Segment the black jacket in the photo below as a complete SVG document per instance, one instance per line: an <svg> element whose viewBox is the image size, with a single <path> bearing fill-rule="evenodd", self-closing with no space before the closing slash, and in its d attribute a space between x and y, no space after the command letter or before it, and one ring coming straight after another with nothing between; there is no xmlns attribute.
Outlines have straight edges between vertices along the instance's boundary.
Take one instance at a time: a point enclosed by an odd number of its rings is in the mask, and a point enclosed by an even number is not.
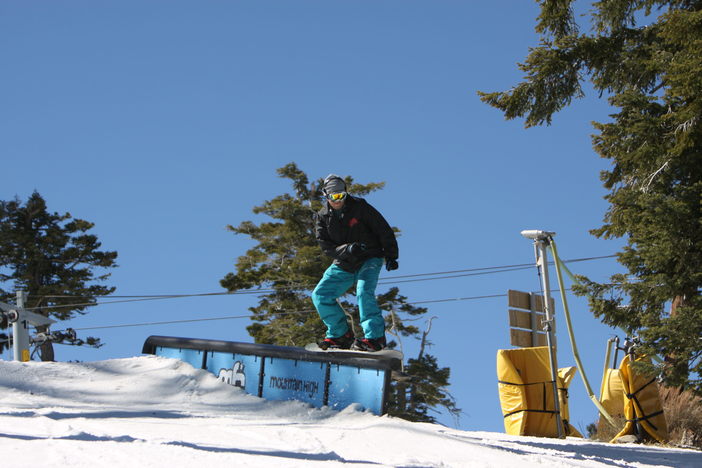
<svg viewBox="0 0 702 468"><path fill-rule="evenodd" d="M377 257L382 257L390 259L397 259L399 255L398 247L394 232L382 215L372 206L362 199L347 195L343 208L338 211L332 209L328 203L315 215L315 232L316 238L325 254L333 258L336 265L349 272L356 272L368 258ZM351 256L347 249L351 243L363 243L367 248L357 256Z"/></svg>

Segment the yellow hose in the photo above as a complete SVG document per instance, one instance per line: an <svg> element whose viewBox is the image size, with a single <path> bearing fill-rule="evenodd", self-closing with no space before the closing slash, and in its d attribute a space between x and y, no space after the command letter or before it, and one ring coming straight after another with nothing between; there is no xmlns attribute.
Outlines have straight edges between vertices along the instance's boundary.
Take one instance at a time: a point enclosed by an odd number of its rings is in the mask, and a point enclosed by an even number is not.
<svg viewBox="0 0 702 468"><path fill-rule="evenodd" d="M551 237L550 244L556 268L557 277L561 299L563 304L566 323L574 358L579 372L586 388L588 395L595 405L600 413L613 427L617 427L615 422L606 410L601 404L593 392L583 368L579 355L574 335L563 282L560 268L561 266L561 261L557 253L557 249L555 243Z"/></svg>

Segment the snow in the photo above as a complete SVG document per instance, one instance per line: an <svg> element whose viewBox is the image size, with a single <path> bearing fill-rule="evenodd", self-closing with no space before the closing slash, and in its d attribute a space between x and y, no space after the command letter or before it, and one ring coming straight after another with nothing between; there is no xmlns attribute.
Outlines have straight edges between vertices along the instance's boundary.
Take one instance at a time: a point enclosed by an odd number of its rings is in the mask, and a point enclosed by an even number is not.
<svg viewBox="0 0 702 468"><path fill-rule="evenodd" d="M230 466L302 467L351 465L361 467L555 467L562 466L595 467L613 466L626 467L702 467L702 453L697 451L630 444L615 445L570 438L564 440L509 436L498 433L461 431L434 424L414 423L386 416L379 417L352 406L342 411L315 408L300 402L273 402L260 399L222 382L209 373L177 360L152 355L87 363L0 362L0 460L3 467L157 467Z"/></svg>

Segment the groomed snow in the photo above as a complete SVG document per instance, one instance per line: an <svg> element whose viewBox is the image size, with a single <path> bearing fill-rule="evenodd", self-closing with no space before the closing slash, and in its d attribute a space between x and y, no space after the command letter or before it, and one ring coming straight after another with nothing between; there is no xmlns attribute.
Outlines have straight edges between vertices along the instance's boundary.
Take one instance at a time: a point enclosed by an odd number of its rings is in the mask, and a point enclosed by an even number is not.
<svg viewBox="0 0 702 468"><path fill-rule="evenodd" d="M0 462L2 467L223 467L227 466L304 467L324 466L385 467L550 467L567 466L590 467L647 467L651 466L702 467L702 453L696 451L626 444L616 445L573 439L563 440L508 436L504 434L455 430L440 425L413 423L385 416L379 417L350 406L342 412L314 408L299 402L270 402L244 393L239 389L220 382L213 375L176 360L150 356L85 363L0 362Z"/></svg>

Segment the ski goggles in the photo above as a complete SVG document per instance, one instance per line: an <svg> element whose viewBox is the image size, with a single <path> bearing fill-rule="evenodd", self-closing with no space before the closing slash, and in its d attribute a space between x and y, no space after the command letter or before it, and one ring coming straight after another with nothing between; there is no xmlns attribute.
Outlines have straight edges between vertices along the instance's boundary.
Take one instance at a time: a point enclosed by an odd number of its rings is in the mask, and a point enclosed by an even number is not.
<svg viewBox="0 0 702 468"><path fill-rule="evenodd" d="M341 201L345 199L347 194L346 192L341 192L337 193L327 194L326 197L329 201L337 202Z"/></svg>

